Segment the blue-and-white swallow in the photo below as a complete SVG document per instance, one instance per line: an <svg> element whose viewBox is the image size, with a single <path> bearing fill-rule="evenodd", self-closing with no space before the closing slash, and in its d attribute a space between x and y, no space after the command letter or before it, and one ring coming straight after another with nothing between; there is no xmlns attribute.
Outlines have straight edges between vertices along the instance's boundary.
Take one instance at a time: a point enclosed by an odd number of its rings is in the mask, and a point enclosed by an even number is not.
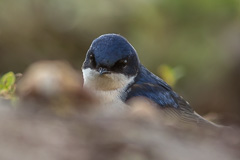
<svg viewBox="0 0 240 160"><path fill-rule="evenodd" d="M84 83L84 87L87 87L94 91L101 96L103 101L117 103L125 103L131 98L140 96L149 99L153 102L161 109L173 117L177 117L181 121L188 123L215 125L214 123L206 120L195 112L189 104L189 103L176 93L172 89L166 82L152 73L141 64L136 51L132 45L122 36L117 34L104 34L94 40L86 54L86 58L83 64L82 68Z"/></svg>

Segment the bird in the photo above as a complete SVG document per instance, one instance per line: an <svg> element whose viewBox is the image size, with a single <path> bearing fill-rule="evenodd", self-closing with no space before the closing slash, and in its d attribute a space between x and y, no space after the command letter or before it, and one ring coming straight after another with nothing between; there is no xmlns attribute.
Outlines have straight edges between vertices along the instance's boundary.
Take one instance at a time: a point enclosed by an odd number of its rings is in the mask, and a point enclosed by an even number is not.
<svg viewBox="0 0 240 160"><path fill-rule="evenodd" d="M188 102L179 95L162 79L151 72L141 64L136 50L129 42L126 38L118 34L112 33L108 33L100 36L93 40L86 54L86 57L83 63L82 68L84 87L88 88L96 93L101 99L107 103L124 104L133 97L143 97L148 99L154 103L161 110L171 117L175 118L187 124L193 124L199 126L218 126L218 125L205 119L195 112Z"/></svg>

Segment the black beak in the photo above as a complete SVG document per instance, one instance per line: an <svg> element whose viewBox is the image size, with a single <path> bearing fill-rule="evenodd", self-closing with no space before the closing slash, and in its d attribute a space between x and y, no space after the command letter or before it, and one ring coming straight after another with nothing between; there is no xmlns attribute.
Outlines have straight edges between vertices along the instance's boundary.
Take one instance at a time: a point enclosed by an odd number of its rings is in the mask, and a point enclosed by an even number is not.
<svg viewBox="0 0 240 160"><path fill-rule="evenodd" d="M99 67L97 71L101 74L99 75L108 74L111 72L109 71L105 68Z"/></svg>

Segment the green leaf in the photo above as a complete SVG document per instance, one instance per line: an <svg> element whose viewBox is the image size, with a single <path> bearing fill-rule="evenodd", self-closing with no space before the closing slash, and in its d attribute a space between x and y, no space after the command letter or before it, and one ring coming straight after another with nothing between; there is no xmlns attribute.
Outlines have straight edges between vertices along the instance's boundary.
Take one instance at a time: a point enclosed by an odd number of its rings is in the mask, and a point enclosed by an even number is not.
<svg viewBox="0 0 240 160"><path fill-rule="evenodd" d="M157 70L159 75L161 76L161 78L167 82L170 86L174 87L179 79L183 77L184 75L184 70L183 68L179 66L175 67L174 68L169 66L170 65L163 64L159 66Z"/></svg>
<svg viewBox="0 0 240 160"><path fill-rule="evenodd" d="M7 90L11 90L11 89L15 83L16 78L15 77L14 73L13 72L9 72L5 74L1 77L0 82L0 90L6 89Z"/></svg>

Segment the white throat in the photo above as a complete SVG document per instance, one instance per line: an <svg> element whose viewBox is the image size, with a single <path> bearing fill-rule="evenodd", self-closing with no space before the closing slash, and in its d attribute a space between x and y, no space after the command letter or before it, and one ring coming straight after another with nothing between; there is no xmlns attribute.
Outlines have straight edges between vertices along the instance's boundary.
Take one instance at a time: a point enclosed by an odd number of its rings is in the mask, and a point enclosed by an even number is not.
<svg viewBox="0 0 240 160"><path fill-rule="evenodd" d="M92 69L88 68L82 70L83 74L84 83L84 87L88 88L95 93L98 97L102 99L104 104L108 103L112 103L116 104L117 103L122 103L121 98L121 97L129 84L133 83L135 76L129 77L119 73L114 73L101 75L96 71Z"/></svg>

